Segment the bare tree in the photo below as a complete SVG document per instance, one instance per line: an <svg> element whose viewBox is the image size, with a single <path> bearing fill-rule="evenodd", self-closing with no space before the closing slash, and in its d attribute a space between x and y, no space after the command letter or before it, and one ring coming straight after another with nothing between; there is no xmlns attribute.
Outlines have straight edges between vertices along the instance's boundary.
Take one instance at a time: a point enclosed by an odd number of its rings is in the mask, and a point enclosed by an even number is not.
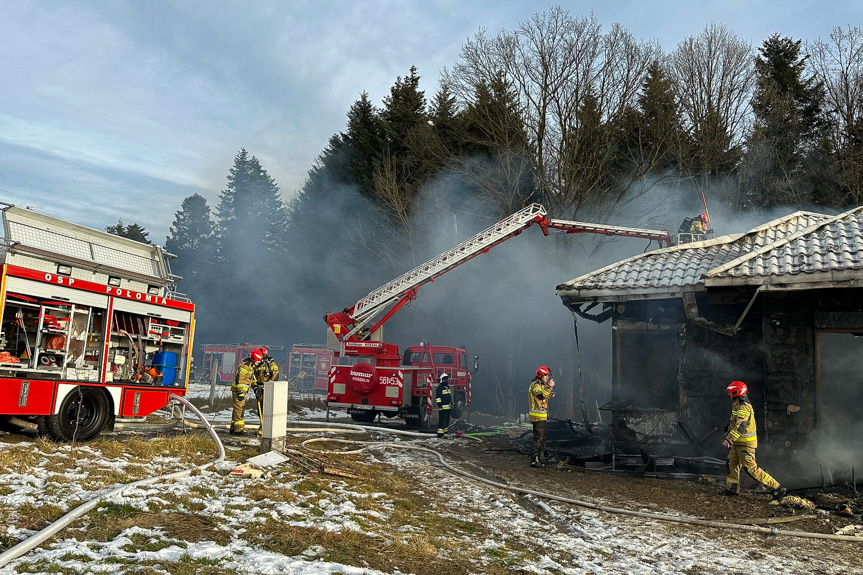
<svg viewBox="0 0 863 575"><path fill-rule="evenodd" d="M692 164L686 168L694 176L728 174L737 164L750 119L750 99L754 84L754 48L731 32L725 25L711 22L698 36L690 36L681 42L667 60L668 75L673 79L685 123L690 132L695 148L692 155Z"/></svg>
<svg viewBox="0 0 863 575"><path fill-rule="evenodd" d="M594 16L574 18L560 7L553 7L547 12L537 14L511 32L504 31L491 38L482 30L463 46L460 63L443 72L443 79L463 101L470 103L475 96L478 84L490 85L497 79L504 78L515 94L527 139L525 153L532 170L539 197L557 214L574 215L585 203L604 195L609 182L618 183L611 175L615 168L613 157L600 153L592 155L595 166L572 165L574 161L584 161L586 156L572 152L581 139L582 124L578 114L589 98L603 124L613 123L624 110L632 105L651 61L657 57L658 46L639 43L621 26L615 24L605 35ZM583 177L585 173L593 174L589 179ZM580 169L579 177L573 176Z"/></svg>
<svg viewBox="0 0 863 575"><path fill-rule="evenodd" d="M829 132L830 146L837 156L837 177L839 186L846 196L845 203L858 206L863 200L863 29L850 26L846 29L834 27L828 42L820 39L806 44L810 56L809 62L818 80L825 88L825 106L832 119Z"/></svg>

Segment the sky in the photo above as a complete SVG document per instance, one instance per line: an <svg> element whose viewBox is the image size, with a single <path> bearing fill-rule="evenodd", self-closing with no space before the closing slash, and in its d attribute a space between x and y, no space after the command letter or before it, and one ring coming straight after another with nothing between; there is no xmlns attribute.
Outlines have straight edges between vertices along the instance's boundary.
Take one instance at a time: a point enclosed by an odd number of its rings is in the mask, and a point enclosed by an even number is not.
<svg viewBox="0 0 863 575"><path fill-rule="evenodd" d="M99 229L117 222L138 223L149 231L152 243L162 244L183 198L199 192L215 207L236 153L242 148L258 158L279 185L284 199L289 201L301 186L311 165L332 135L345 129L347 111L364 90L379 105L397 78L416 66L427 96L436 91L441 70L457 63L463 43L480 30L511 30L553 4L494 0L366 1L212 2L200 0L71 2L18 0L0 3L0 52L3 56L3 80L0 84L0 200ZM619 22L639 40L656 39L667 52L712 22L722 23L756 47L774 32L797 39L827 38L834 26L861 26L863 6L855 0L770 2L761 0L697 1L626 0L599 2L571 1L558 3L575 17L594 14L604 30Z"/></svg>

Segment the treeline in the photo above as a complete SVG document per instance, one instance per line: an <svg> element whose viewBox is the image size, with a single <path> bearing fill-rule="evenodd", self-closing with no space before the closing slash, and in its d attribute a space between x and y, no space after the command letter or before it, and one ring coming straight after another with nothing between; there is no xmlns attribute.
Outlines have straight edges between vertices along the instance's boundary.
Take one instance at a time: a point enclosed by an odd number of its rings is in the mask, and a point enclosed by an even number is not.
<svg viewBox="0 0 863 575"><path fill-rule="evenodd" d="M199 304L199 340L324 341L323 313L352 303L371 290L480 229L475 222L493 222L533 201L543 203L554 217L614 222L616 215L636 203L642 215L670 221L682 210L700 210L702 193L741 213L779 206L839 211L863 201L863 29L836 27L828 39L808 41L773 35L756 48L715 22L666 53L656 42L638 40L619 24L604 31L593 16L576 16L554 7L509 31L478 33L464 44L459 61L441 73L438 89L427 97L415 68L397 79L379 106L364 91L347 112L346 130L332 136L295 196L286 204L278 187L258 160L244 149L237 154L214 211L199 194L185 199L172 225L165 247L178 256L173 270L184 278L179 287ZM431 328L446 331L430 316Z"/></svg>

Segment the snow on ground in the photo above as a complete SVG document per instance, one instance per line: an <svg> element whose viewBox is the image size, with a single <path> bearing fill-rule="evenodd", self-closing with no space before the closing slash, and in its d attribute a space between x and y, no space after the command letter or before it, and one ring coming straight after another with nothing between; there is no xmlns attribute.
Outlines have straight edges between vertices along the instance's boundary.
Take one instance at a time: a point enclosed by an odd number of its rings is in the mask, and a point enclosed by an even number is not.
<svg viewBox="0 0 863 575"><path fill-rule="evenodd" d="M657 574L744 573L750 575L863 573L861 567L841 557L842 543L818 542L820 546L835 545L838 552L828 560L808 556L805 545L788 538L702 529L608 513L517 494L451 474L426 452L377 448L366 453L370 461L388 461L423 484L446 489L449 497L438 504L439 515L483 525L492 536L478 542L458 533L467 547L482 550L485 558L477 560L470 572L482 574L493 557L508 556L514 572L580 574L599 573L639 575ZM141 572L136 564L153 560L152 573L171 573L167 566L182 560L207 559L207 565L235 573L318 575L335 573L375 575L380 572L357 565L322 561L322 547L313 544L294 557L268 551L243 536L246 528L269 518L283 524L332 532L359 531L386 539L394 534L382 530L392 509L385 493L357 492L338 477L318 476L330 486L316 495L297 488L294 501L276 501L266 508L243 496L244 481L226 475L236 462L229 461L172 482L169 491L233 533L228 542L179 540L156 528L129 527L111 541L81 540L81 520L38 548L0 568L0 575L51 571L120 574ZM74 446L78 466L65 474L61 481L43 467L51 461L50 453L26 473L8 473L0 477L0 506L9 511L52 503L68 511L90 495L85 488L89 469L110 467L121 470L129 463L120 459L107 459L87 445ZM151 485L126 490L111 502L156 513L172 502L164 499L166 485ZM11 524L0 529L0 541L11 545L34 532ZM145 464L149 472L156 476L180 469L173 461L161 458ZM451 449L478 449L476 439L455 439L448 444ZM281 487L292 489L305 479L296 473L285 473ZM354 504L368 497L381 504L372 509ZM213 420L224 424L230 417L228 412L219 412ZM533 549L533 560L512 549ZM410 524L400 529L406 538L414 535ZM420 439L418 445L434 447L434 440ZM0 450L8 440L14 436L0 434ZM386 438L409 445L412 440ZM153 543L142 550L140 539ZM321 512L308 513L311 505Z"/></svg>

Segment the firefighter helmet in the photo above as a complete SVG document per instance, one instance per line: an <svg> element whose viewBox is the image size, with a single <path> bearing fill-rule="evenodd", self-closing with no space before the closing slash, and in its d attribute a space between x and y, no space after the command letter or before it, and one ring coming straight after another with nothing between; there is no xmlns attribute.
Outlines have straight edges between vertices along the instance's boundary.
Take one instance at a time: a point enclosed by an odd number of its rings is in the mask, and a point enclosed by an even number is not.
<svg viewBox="0 0 863 575"><path fill-rule="evenodd" d="M259 362L263 359L263 355L260 350L256 349L257 350L253 350L250 354L250 359L255 362Z"/></svg>
<svg viewBox="0 0 863 575"><path fill-rule="evenodd" d="M702 223L706 224L708 220L707 214L706 213L702 213L699 217Z"/></svg>
<svg viewBox="0 0 863 575"><path fill-rule="evenodd" d="M748 390L747 386L744 382L740 381L732 381L726 388L727 392L732 396L730 397L736 398L747 394Z"/></svg>
<svg viewBox="0 0 863 575"><path fill-rule="evenodd" d="M536 377L539 378L545 375L549 375L551 374L550 369L546 366L543 365L538 368L536 372Z"/></svg>
<svg viewBox="0 0 863 575"><path fill-rule="evenodd" d="M439 384L444 385L448 385L450 380L450 375L446 373L441 373L438 378L438 380Z"/></svg>
<svg viewBox="0 0 863 575"><path fill-rule="evenodd" d="M259 348L259 350L263 357L268 357L269 355L267 348L262 346L262 347Z"/></svg>

